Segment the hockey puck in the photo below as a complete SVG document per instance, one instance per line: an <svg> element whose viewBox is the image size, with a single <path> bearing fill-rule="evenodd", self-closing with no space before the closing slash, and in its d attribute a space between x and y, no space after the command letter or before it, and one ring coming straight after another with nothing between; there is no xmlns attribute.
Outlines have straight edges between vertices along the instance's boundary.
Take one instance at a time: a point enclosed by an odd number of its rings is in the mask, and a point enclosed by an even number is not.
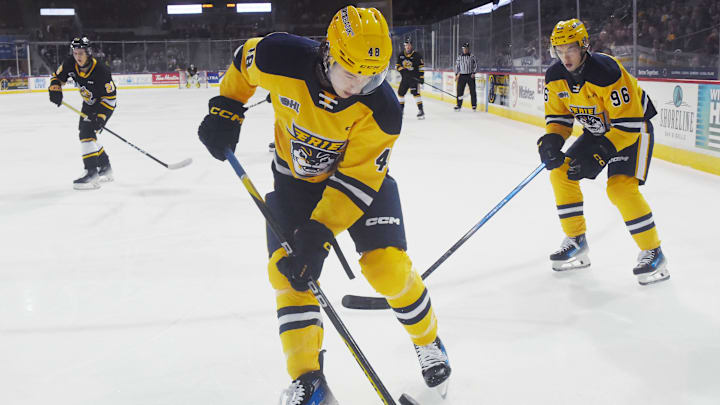
<svg viewBox="0 0 720 405"><path fill-rule="evenodd" d="M399 399L399 403L402 405L420 405L418 402L408 395L404 393L403 393Z"/></svg>

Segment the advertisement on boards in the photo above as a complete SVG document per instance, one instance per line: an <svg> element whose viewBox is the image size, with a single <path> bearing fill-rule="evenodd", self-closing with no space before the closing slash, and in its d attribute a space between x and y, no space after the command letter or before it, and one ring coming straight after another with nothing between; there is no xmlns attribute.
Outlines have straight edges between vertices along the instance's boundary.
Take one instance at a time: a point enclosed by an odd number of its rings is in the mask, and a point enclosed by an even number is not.
<svg viewBox="0 0 720 405"><path fill-rule="evenodd" d="M656 143L688 150L693 150L695 146L695 131L697 122L698 100L698 85L690 83L665 83L648 81L640 84L652 101L658 113L652 120Z"/></svg>
<svg viewBox="0 0 720 405"><path fill-rule="evenodd" d="M169 72L165 73L152 73L152 85L169 85L174 84L179 85L180 81L179 72Z"/></svg>
<svg viewBox="0 0 720 405"><path fill-rule="evenodd" d="M216 84L220 82L220 76L219 72L215 71L208 71L207 74L208 83L212 84Z"/></svg>
<svg viewBox="0 0 720 405"><path fill-rule="evenodd" d="M12 77L0 77L0 91L17 90L24 90L28 89L29 82L27 78Z"/></svg>
<svg viewBox="0 0 720 405"><path fill-rule="evenodd" d="M508 106L517 111L536 116L544 117L544 98L543 94L544 88L544 78L540 76L524 75L513 75L510 80Z"/></svg>
<svg viewBox="0 0 720 405"><path fill-rule="evenodd" d="M709 151L713 155L720 157L720 85L712 85L700 84L698 90L697 128L695 142L696 147L703 149L703 151Z"/></svg>

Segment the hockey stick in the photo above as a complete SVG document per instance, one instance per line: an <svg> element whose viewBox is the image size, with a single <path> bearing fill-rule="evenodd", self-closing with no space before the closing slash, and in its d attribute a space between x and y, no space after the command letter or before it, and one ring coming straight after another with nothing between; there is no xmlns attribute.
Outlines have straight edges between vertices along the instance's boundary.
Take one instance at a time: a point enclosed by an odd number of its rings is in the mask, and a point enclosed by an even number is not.
<svg viewBox="0 0 720 405"><path fill-rule="evenodd" d="M377 392L385 405L397 405L391 395L383 384L334 309L324 293L315 280L308 281L308 287L318 301L333 325ZM280 226L275 220L267 205L230 149L226 147L225 155L238 176L265 218L275 236L289 255L293 255L293 249ZM335 244L334 249L336 253L340 254L340 247ZM403 393L404 398L409 397Z"/></svg>
<svg viewBox="0 0 720 405"><path fill-rule="evenodd" d="M413 77L414 80L418 81L418 83L422 85L426 85L437 90L450 96L454 98L462 99L464 98L464 94L460 96L459 97L448 92L444 90L432 85L428 83L420 83L418 78Z"/></svg>
<svg viewBox="0 0 720 405"><path fill-rule="evenodd" d="M545 163L541 163L538 167L519 184L461 238L432 265L422 275L423 281L431 274L445 261L478 230L512 198L545 168ZM356 309L388 309L390 308L385 298L350 295L345 295L342 300L342 305L347 308Z"/></svg>
<svg viewBox="0 0 720 405"><path fill-rule="evenodd" d="M268 93L267 97L264 99L260 101L247 106L244 108L249 109L255 107L265 102L271 102L270 99L270 93Z"/></svg>
<svg viewBox="0 0 720 405"><path fill-rule="evenodd" d="M171 170L179 169L187 166L192 163L192 159L188 158L182 161L172 164L168 164L156 158L152 155L130 142L108 128L103 126L103 129L107 131L121 140L132 147L158 163ZM62 102L63 105L75 112L84 118L89 118L86 114L68 104L67 102L63 101Z"/></svg>

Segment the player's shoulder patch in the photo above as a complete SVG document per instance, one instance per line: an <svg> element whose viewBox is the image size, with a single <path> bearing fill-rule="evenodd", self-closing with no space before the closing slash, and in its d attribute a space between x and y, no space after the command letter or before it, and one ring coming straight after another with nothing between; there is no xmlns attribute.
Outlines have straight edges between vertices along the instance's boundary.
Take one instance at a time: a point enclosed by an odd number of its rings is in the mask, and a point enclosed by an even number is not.
<svg viewBox="0 0 720 405"><path fill-rule="evenodd" d="M567 71L560 61L557 61L551 65L546 71L545 76L545 80L546 84L550 83L554 81L562 80L566 80L567 76Z"/></svg>
<svg viewBox="0 0 720 405"><path fill-rule="evenodd" d="M313 63L318 56L319 43L310 39L286 33L273 33L261 39L255 43L254 49L245 50L246 56L252 52L254 60L249 63L247 59L242 59L242 52L236 53L234 61L235 67L240 70L242 64L250 65L254 62L258 69L265 73L302 79L312 72ZM246 42L243 47L249 46Z"/></svg>
<svg viewBox="0 0 720 405"><path fill-rule="evenodd" d="M384 132L390 135L399 135L401 130L402 120L402 112L397 97L389 84L386 80L376 91L369 95L360 97L360 102L370 108L373 113L373 117L380 128Z"/></svg>
<svg viewBox="0 0 720 405"><path fill-rule="evenodd" d="M589 55L587 63L588 63L587 69L584 74L585 81L601 87L605 87L611 85L619 80L622 76L622 69L618 62L611 56L601 53L594 53Z"/></svg>

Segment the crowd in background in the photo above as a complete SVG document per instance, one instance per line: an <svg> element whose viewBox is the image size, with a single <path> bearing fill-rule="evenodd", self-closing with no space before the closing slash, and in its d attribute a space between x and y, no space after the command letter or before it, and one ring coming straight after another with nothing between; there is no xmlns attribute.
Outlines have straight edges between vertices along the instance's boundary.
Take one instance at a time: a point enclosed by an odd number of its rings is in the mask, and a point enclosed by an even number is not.
<svg viewBox="0 0 720 405"><path fill-rule="evenodd" d="M166 14L165 3L142 0L126 0L122 2L84 2L76 6L77 15L70 17L38 17L36 26L29 28L22 26L23 12L14 6L18 0L0 0L0 9L5 13L0 20L0 35L16 33L21 38L40 43L30 56L42 59L33 68L33 74L43 74L57 66L58 61L67 54L68 47L44 42L66 43L80 32L89 36L98 46L96 56L114 71L127 72L169 71L184 67L193 59L197 59L201 68L211 69L205 61L212 60L215 53L225 55L227 48L204 51L171 43L172 39L198 41L241 39L262 35L277 30L285 30L307 36L322 36L333 13L346 4L347 0L326 0L318 7L316 0L274 0L272 14L235 14L217 10L212 14L174 16ZM642 63L676 66L717 66L720 22L720 0L638 0L637 37ZM537 0L515 0L511 6L502 6L493 12L492 21L492 40L474 30L477 38L462 38L472 43L479 63L484 66L511 67L519 64L536 65L539 59L544 66L550 63L549 35L557 18L574 18L576 0L541 1L541 36L538 41ZM601 3L581 0L580 15L591 35L591 50L621 56L632 52L633 36L633 4L626 0L607 0ZM440 18L458 15L467 10L467 4L483 2L474 0L447 4L435 2L393 1L394 28L412 26L428 26ZM4 72L16 63L0 61L0 71ZM515 25L512 34L507 21L510 17ZM111 41L127 41L124 47ZM488 20L480 20L480 27Z"/></svg>

